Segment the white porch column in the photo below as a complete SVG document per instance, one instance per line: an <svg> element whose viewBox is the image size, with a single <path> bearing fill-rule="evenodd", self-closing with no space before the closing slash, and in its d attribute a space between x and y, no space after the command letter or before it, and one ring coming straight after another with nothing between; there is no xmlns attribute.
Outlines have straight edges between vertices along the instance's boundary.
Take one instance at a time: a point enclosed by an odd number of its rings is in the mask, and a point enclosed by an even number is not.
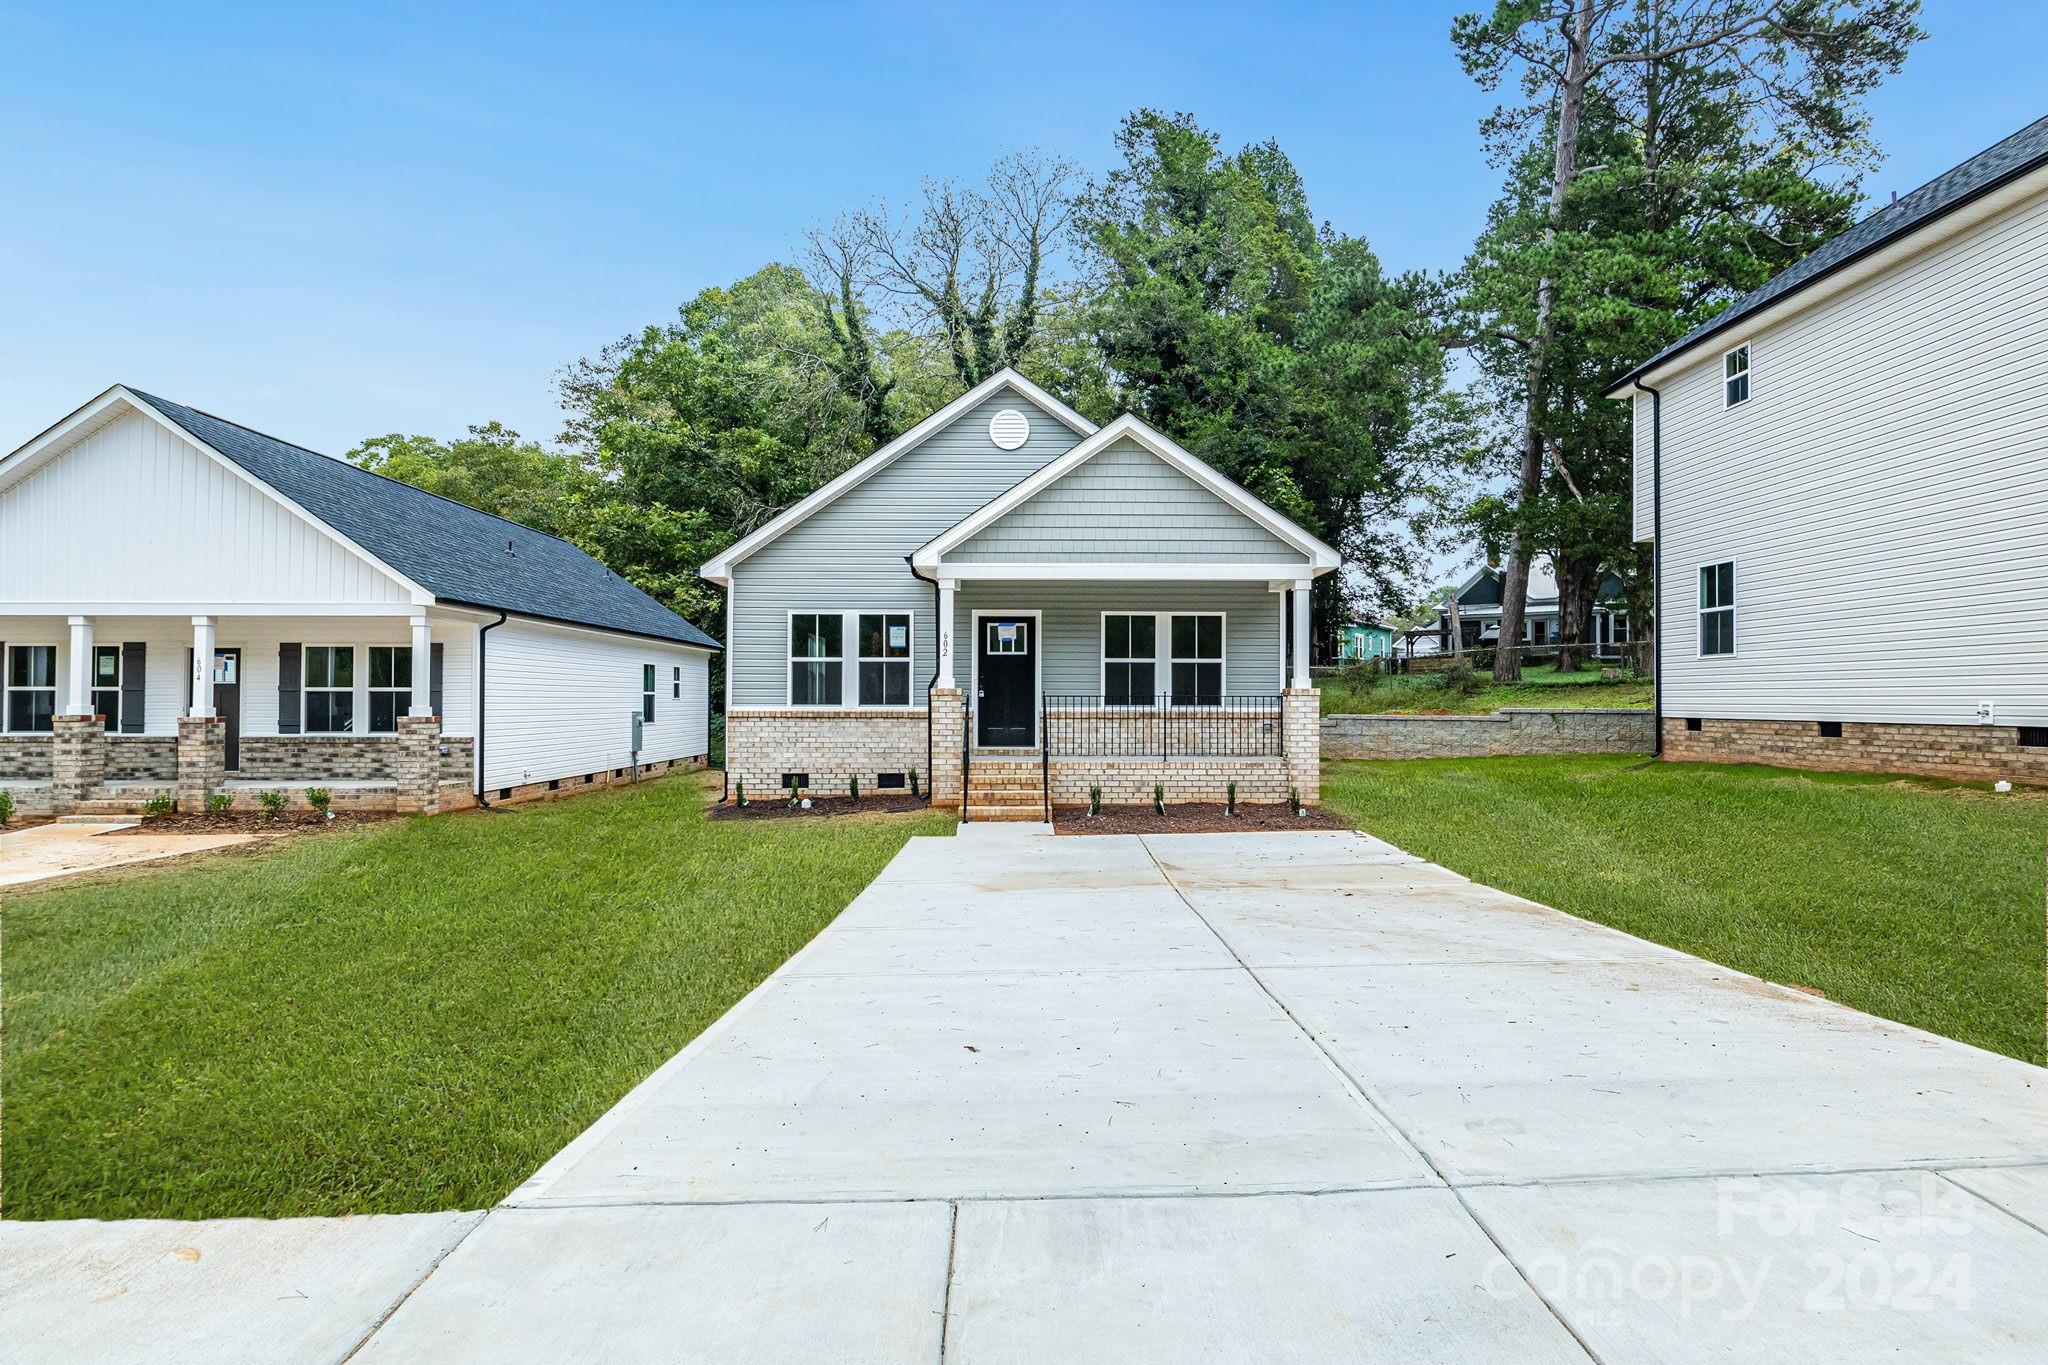
<svg viewBox="0 0 2048 1365"><path fill-rule="evenodd" d="M956 689L953 642L957 580L940 578L938 588L937 653L937 677L933 686L940 689Z"/></svg>
<svg viewBox="0 0 2048 1365"><path fill-rule="evenodd" d="M66 702L62 715L91 716L94 712L91 692L93 653L93 623L91 617L75 615L69 617L69 664Z"/></svg>
<svg viewBox="0 0 2048 1365"><path fill-rule="evenodd" d="M195 616L191 618L193 628L192 699L189 715L196 718L210 718L215 715L213 681L214 674L215 626L213 618L206 616Z"/></svg>
<svg viewBox="0 0 2048 1365"><path fill-rule="evenodd" d="M1292 587L1293 639L1293 675L1291 687L1304 690L1312 686L1310 658L1310 610L1311 580L1297 580Z"/></svg>
<svg viewBox="0 0 2048 1365"><path fill-rule="evenodd" d="M427 717L434 715L431 703L431 628L429 620L423 613L411 619L412 681L411 702L408 713L412 717Z"/></svg>

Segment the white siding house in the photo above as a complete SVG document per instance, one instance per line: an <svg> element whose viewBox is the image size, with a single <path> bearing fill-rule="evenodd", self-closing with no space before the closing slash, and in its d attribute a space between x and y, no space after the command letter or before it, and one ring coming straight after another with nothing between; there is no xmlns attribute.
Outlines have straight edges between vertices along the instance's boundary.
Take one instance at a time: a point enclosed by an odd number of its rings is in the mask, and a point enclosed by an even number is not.
<svg viewBox="0 0 2048 1365"><path fill-rule="evenodd" d="M0 781L23 812L128 808L159 795L192 805L218 794L252 802L261 791L328 787L344 807L434 810L703 761L708 747L707 667L717 644L568 544L169 401L116 386L0 461Z"/></svg>
<svg viewBox="0 0 2048 1365"><path fill-rule="evenodd" d="M1658 680L1665 747L1674 754L1982 776L2048 777L2048 605L2033 588L2048 578L2048 249L2048 120L2040 121L1874 215L1629 376L1612 391L1635 404L1635 534L1657 542Z"/></svg>

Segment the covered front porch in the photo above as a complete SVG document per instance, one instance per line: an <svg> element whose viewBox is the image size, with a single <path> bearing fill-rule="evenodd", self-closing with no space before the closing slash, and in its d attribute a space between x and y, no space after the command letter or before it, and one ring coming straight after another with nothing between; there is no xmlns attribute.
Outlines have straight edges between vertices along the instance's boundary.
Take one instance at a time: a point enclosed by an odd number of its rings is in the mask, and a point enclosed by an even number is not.
<svg viewBox="0 0 2048 1365"><path fill-rule="evenodd" d="M338 809L432 811L467 802L474 785L469 673L474 625L460 614L411 608L269 615L191 605L0 616L0 785L20 815L129 814L166 799L183 811L258 806L269 792L302 806L308 788L325 789Z"/></svg>

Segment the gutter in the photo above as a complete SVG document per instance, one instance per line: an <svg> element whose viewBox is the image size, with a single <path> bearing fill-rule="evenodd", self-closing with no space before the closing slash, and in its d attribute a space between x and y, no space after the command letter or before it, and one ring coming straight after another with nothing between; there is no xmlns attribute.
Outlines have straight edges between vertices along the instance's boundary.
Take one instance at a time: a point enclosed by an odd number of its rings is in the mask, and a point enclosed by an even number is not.
<svg viewBox="0 0 2048 1365"><path fill-rule="evenodd" d="M1662 647L1664 635L1662 615L1661 532L1661 391L1637 381L1636 387L1652 396L1653 557L1653 758L1661 758L1663 754L1662 724L1664 668L1662 662Z"/></svg>
<svg viewBox="0 0 2048 1365"><path fill-rule="evenodd" d="M935 747L933 731L931 696L937 680L937 639L935 633L934 646L934 672L927 684L927 762L925 768L925 785L928 793L932 790ZM911 555L905 555L904 559L913 577L933 585L933 611L935 632L946 631L949 623L939 620L940 604L940 588L936 578L927 578L919 571ZM963 782L963 804L965 798Z"/></svg>
<svg viewBox="0 0 2048 1365"><path fill-rule="evenodd" d="M496 620L480 626L477 635L477 703L475 745L476 783L476 796L480 809L490 809L491 805L485 794L485 745L486 671L487 649L485 637L489 631L505 623L509 614L501 609Z"/></svg>

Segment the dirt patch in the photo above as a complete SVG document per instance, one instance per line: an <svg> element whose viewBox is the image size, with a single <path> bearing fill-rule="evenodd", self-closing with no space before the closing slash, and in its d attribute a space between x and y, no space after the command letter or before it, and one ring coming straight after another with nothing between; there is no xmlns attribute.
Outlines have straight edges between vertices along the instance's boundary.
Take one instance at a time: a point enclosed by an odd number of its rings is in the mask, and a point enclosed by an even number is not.
<svg viewBox="0 0 2048 1365"><path fill-rule="evenodd" d="M142 835L230 833L258 834L344 828L383 823L400 817L391 812L335 812L332 819L325 819L313 810L287 810L279 813L274 820L266 821L260 811L218 813L196 812L176 812L160 816L145 817L139 826L108 832L108 837Z"/></svg>
<svg viewBox="0 0 2048 1365"><path fill-rule="evenodd" d="M1226 833L1295 830L1347 829L1351 827L1326 808L1310 807L1297 816L1285 804L1267 805L1240 803L1234 815L1227 813L1223 803L1168 804L1163 815L1150 805L1104 806L1098 814L1089 817L1084 808L1055 810L1055 834L1086 835L1176 833Z"/></svg>
<svg viewBox="0 0 2048 1365"><path fill-rule="evenodd" d="M809 808L789 806L787 798L752 799L744 808L729 801L712 805L708 812L709 818L716 820L750 820L805 819L912 812L932 809L928 800L907 796L867 796L856 802L847 797L812 798Z"/></svg>

